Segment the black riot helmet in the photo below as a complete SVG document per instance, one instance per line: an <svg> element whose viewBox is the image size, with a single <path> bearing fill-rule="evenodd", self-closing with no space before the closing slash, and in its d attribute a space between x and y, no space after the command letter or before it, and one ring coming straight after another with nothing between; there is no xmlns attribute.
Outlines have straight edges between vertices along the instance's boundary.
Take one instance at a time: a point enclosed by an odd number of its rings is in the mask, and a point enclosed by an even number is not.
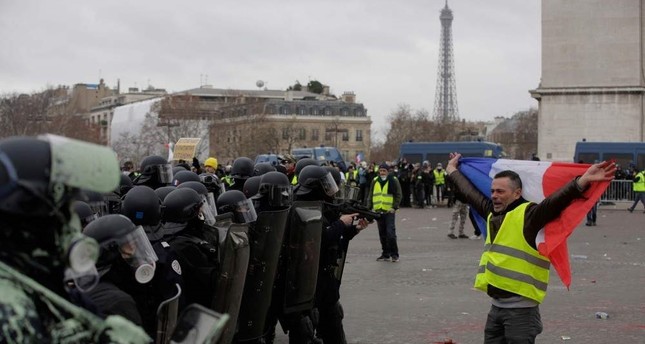
<svg viewBox="0 0 645 344"><path fill-rule="evenodd" d="M276 171L275 167L269 163L259 163L254 166L253 176L261 176L266 173L274 171Z"/></svg>
<svg viewBox="0 0 645 344"><path fill-rule="evenodd" d="M74 201L73 208L77 215L78 215L81 222L81 228L85 228L88 224L99 217L99 215L93 211L91 207L86 203L82 201Z"/></svg>
<svg viewBox="0 0 645 344"><path fill-rule="evenodd" d="M250 199L251 198L257 194L260 186L261 176L253 176L246 180L244 184L243 190L242 190L245 196Z"/></svg>
<svg viewBox="0 0 645 344"><path fill-rule="evenodd" d="M126 194L133 186L132 179L131 181L130 177L124 174L122 174L121 173L119 187L114 191L120 196L122 196Z"/></svg>
<svg viewBox="0 0 645 344"><path fill-rule="evenodd" d="M165 187L161 187L154 190L155 194L158 196L160 201L163 202L166 196L171 192L177 188L174 186L163 186Z"/></svg>
<svg viewBox="0 0 645 344"><path fill-rule="evenodd" d="M299 179L300 177L300 173L304 168L304 167L312 165L317 166L319 166L319 164L315 159L309 158L303 158L299 160L298 160L296 164L295 170L295 174Z"/></svg>
<svg viewBox="0 0 645 344"><path fill-rule="evenodd" d="M151 187L154 189L158 187L169 185L173 179L173 174L172 167L165 158L157 155L145 157L142 161L140 167L140 174L133 182L134 185L146 185Z"/></svg>
<svg viewBox="0 0 645 344"><path fill-rule="evenodd" d="M132 188L123 198L121 205L121 214L130 219L135 225L152 226L158 225L161 220L161 202L154 190L146 186L140 185Z"/></svg>
<svg viewBox="0 0 645 344"><path fill-rule="evenodd" d="M254 222L257 218L257 214L251 200L247 199L243 192L236 190L229 190L219 196L216 202L218 211L219 214L232 213L234 223L245 223Z"/></svg>
<svg viewBox="0 0 645 344"><path fill-rule="evenodd" d="M189 188L195 191L202 197L203 205L201 212L204 217L205 222L211 226L215 224L215 218L217 215L217 209L214 198L213 194L209 192L205 185L200 182L193 181L189 181L181 184L176 188L180 189L185 188Z"/></svg>
<svg viewBox="0 0 645 344"><path fill-rule="evenodd" d="M232 166L231 173L231 177L235 179L247 179L253 175L254 169L254 161L247 157L240 157L235 159Z"/></svg>
<svg viewBox="0 0 645 344"><path fill-rule="evenodd" d="M185 187L183 188L178 188L168 194L163 202L162 220L166 222L179 223L187 223L190 221L198 218L200 214L200 210L203 205L203 198L195 190Z"/></svg>
<svg viewBox="0 0 645 344"><path fill-rule="evenodd" d="M186 171L180 171L176 174L173 177L172 185L177 186L184 182L193 181L200 182L200 180L199 176L195 173L194 172L185 170Z"/></svg>
<svg viewBox="0 0 645 344"><path fill-rule="evenodd" d="M301 172L298 178L298 184L295 190L295 194L299 196L308 194L321 193L321 195L333 196L339 189L330 172L319 166L306 166Z"/></svg>
<svg viewBox="0 0 645 344"><path fill-rule="evenodd" d="M105 215L109 213L108 209L108 205L104 197L104 195L98 192L90 190L82 190L79 199L87 203L92 209L96 213L100 216Z"/></svg>
<svg viewBox="0 0 645 344"><path fill-rule="evenodd" d="M275 171L267 173L261 177L260 186L256 198L266 202L270 207L282 207L291 205L292 199L292 187L287 176L280 172Z"/></svg>
<svg viewBox="0 0 645 344"><path fill-rule="evenodd" d="M183 166L177 165L172 168L173 174L173 176L179 172L184 171L189 171Z"/></svg>
<svg viewBox="0 0 645 344"><path fill-rule="evenodd" d="M123 261L127 263L132 267L136 280L140 283L147 283L151 281L154 276L155 264L158 258L142 227L136 225L125 216L118 214L111 214L102 217L90 223L85 229L84 234L96 240L100 246L100 252L98 261L96 265L99 271L105 271L118 261Z"/></svg>

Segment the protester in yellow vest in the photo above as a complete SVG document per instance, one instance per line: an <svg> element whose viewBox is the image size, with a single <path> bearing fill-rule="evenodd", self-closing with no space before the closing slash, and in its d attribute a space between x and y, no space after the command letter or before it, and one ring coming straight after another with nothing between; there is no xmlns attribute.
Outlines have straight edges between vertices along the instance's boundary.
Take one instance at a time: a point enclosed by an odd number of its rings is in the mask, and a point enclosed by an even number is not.
<svg viewBox="0 0 645 344"><path fill-rule="evenodd" d="M635 199L633 204L628 210L632 213L639 201L645 206L645 169L642 170L635 175L633 182L633 190L635 194ZM644 212L645 214L645 209Z"/></svg>
<svg viewBox="0 0 645 344"><path fill-rule="evenodd" d="M478 191L463 174L457 170L461 154L455 153L448 164L446 170L460 197L467 201L477 212L487 218L487 233L486 242L475 281L475 288L485 292L491 297L492 305L487 318L484 343L534 343L535 339L542 331L542 325L539 308L546 294L549 278L550 260L538 252L536 242L538 232L548 223L556 219L565 208L576 199L583 197L583 192L591 183L614 179L615 164L607 162L592 165L582 176L576 178L538 204L526 201L522 196L522 181L517 173L509 170L496 174L492 182L490 200Z"/></svg>
<svg viewBox="0 0 645 344"><path fill-rule="evenodd" d="M441 163L437 163L436 167L433 172L434 177L434 181L436 192L436 204L440 204L443 200L445 191L445 177L446 173L443 169Z"/></svg>
<svg viewBox="0 0 645 344"><path fill-rule="evenodd" d="M372 196L367 198L367 207L373 211L381 213L381 217L377 221L382 250L382 254L377 259L377 261L386 261L399 262L399 254L397 242L395 222L395 213L399 206L402 199L402 194L401 187L397 178L389 173L389 166L384 163L379 166L379 175L372 180L368 195Z"/></svg>
<svg viewBox="0 0 645 344"><path fill-rule="evenodd" d="M345 183L353 187L358 187L358 170L356 170L353 164L350 164L346 173L345 171Z"/></svg>

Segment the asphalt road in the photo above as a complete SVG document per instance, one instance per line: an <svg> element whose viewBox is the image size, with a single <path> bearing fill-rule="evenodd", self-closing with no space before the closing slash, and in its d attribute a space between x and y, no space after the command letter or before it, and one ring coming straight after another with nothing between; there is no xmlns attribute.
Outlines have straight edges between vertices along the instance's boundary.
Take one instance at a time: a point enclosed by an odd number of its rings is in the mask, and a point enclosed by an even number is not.
<svg viewBox="0 0 645 344"><path fill-rule="evenodd" d="M447 237L452 210L444 208L416 209L405 208L397 213L397 233L401 260L397 263L375 261L381 252L376 225L372 225L351 242L341 290L341 301L345 310L344 326L349 343L358 344L378 343L415 344L454 342L452 343L483 343L483 330L490 303L488 296L472 287L484 240L452 239ZM599 207L597 227L587 227L582 223L568 240L573 282L568 291L553 270L546 301L540 306L544 330L537 338L538 343L579 343L594 344L617 343L645 343L645 215L639 207L638 212L628 213L624 205ZM287 337L278 329L275 343L288 343ZM596 318L596 312L604 312L609 315L606 320ZM473 235L472 225L467 222L466 234Z"/></svg>

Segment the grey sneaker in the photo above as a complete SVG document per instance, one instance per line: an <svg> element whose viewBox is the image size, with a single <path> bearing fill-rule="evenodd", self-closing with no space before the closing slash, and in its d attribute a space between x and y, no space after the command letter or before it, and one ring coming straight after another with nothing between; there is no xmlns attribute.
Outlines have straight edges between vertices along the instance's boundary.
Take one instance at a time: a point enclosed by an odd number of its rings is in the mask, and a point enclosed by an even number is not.
<svg viewBox="0 0 645 344"><path fill-rule="evenodd" d="M481 235L473 235L469 237L469 239L474 240L479 240L481 239Z"/></svg>
<svg viewBox="0 0 645 344"><path fill-rule="evenodd" d="M394 262L399 262L399 257L391 257L391 261Z"/></svg>
<svg viewBox="0 0 645 344"><path fill-rule="evenodd" d="M389 258L391 257L382 255L375 260L377 261L387 261L391 259Z"/></svg>
<svg viewBox="0 0 645 344"><path fill-rule="evenodd" d="M447 235L448 237L452 239L456 239L458 238L455 234L451 233Z"/></svg>

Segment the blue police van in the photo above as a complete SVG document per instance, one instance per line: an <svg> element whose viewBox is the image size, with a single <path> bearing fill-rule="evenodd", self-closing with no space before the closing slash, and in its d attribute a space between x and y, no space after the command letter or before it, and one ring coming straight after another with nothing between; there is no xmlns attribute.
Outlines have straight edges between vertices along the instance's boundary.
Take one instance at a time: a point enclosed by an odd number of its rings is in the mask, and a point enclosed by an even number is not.
<svg viewBox="0 0 645 344"><path fill-rule="evenodd" d="M449 153L458 152L464 157L479 157L502 158L506 156L501 145L495 143L480 141L461 141L459 142L407 142L400 145L400 159L405 159L410 163L420 163L427 160L433 167L440 162L445 166L449 159Z"/></svg>
<svg viewBox="0 0 645 344"><path fill-rule="evenodd" d="M645 142L592 142L582 141L576 143L573 161L575 162L594 163L595 161L614 160L618 164L624 167L628 167L631 163L640 169L645 168Z"/></svg>
<svg viewBox="0 0 645 344"><path fill-rule="evenodd" d="M292 155L298 160L302 158L307 157L317 160L321 163L327 163L332 162L339 166L342 171L346 173L347 166L343 157L339 150L335 147L318 146L320 147L300 148L292 148Z"/></svg>

